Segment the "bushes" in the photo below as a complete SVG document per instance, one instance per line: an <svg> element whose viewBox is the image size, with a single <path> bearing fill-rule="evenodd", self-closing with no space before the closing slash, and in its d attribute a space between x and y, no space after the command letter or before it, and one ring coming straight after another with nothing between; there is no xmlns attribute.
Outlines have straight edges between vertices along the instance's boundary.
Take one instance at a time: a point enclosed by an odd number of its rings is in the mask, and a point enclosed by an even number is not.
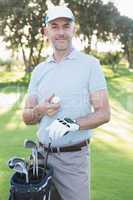
<svg viewBox="0 0 133 200"><path fill-rule="evenodd" d="M11 68L14 63L14 60L12 59L8 59L4 60L0 59L0 67L1 67L5 68L3 69L7 71L11 71Z"/></svg>
<svg viewBox="0 0 133 200"><path fill-rule="evenodd" d="M118 68L118 63L119 65L121 58L122 60L123 53L121 52L117 52L119 51L115 52L100 53L93 51L92 50L92 54L99 59L101 64L104 65L109 65L114 72L116 72Z"/></svg>

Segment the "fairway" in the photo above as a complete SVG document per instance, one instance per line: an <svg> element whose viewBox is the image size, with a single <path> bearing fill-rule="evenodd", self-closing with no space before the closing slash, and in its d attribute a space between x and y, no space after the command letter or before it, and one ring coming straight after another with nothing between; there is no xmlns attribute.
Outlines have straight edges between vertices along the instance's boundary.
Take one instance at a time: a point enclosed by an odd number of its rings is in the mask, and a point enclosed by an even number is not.
<svg viewBox="0 0 133 200"><path fill-rule="evenodd" d="M108 124L102 126L94 131L94 136L91 143L92 177L92 200L133 200L133 191L132 187L133 183L133 123L133 73L128 71L127 69L120 69L116 75L112 75L111 70L105 68L106 77L108 82L109 96L110 96L111 112L112 115L111 120ZM23 146L23 142L25 138L30 139L35 139L36 135L36 126L25 126L23 122L21 117L24 100L27 87L22 85L14 85L8 84L0 86L0 103L1 101L0 110L0 179L0 200L4 200L8 199L9 183L12 172L7 166L7 162L9 158L13 156L18 156L25 157L30 154L30 150L26 150Z"/></svg>

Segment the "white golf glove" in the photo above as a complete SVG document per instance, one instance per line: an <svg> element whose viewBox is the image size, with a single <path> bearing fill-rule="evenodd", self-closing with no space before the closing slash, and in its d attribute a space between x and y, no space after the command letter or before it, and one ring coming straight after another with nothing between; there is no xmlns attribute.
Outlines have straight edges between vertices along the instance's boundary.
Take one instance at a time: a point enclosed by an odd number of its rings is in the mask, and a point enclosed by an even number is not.
<svg viewBox="0 0 133 200"><path fill-rule="evenodd" d="M65 118L63 119L57 119L52 122L47 128L46 126L46 130L49 131L49 136L51 140L55 140L65 135L69 132L71 131L73 132L79 130L79 125L74 122L74 121L69 118Z"/></svg>

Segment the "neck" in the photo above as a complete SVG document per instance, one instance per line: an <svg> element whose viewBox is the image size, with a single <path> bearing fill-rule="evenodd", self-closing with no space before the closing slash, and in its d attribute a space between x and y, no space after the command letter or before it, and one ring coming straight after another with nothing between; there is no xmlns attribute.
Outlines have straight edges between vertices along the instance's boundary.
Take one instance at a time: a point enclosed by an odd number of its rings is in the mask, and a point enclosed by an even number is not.
<svg viewBox="0 0 133 200"><path fill-rule="evenodd" d="M68 54L69 56L70 51L71 53L72 47L68 48L70 49L64 50L54 50L54 51L53 55L55 60L58 62L59 62L64 59Z"/></svg>

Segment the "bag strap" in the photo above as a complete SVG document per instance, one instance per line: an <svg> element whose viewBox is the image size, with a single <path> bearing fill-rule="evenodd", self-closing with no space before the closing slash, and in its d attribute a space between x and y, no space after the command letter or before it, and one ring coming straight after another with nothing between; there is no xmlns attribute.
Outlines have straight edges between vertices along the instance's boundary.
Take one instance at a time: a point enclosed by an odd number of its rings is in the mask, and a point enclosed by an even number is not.
<svg viewBox="0 0 133 200"><path fill-rule="evenodd" d="M51 141L48 146L48 148L46 156L45 164L44 168L44 172L45 172L48 166L47 164L48 162L48 156L50 151L51 145Z"/></svg>

